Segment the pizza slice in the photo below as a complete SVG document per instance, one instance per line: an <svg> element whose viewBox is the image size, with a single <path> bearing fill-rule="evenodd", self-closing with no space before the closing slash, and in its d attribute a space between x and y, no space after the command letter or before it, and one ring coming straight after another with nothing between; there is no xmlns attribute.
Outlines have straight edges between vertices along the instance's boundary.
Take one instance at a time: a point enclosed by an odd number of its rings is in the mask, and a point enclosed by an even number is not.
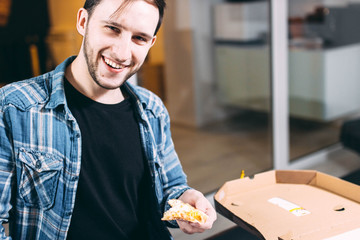
<svg viewBox="0 0 360 240"><path fill-rule="evenodd" d="M183 220L191 222L205 223L208 217L205 213L195 208L189 204L177 199L172 199L168 201L168 202L171 207L169 210L164 213L162 220L166 221L171 220Z"/></svg>

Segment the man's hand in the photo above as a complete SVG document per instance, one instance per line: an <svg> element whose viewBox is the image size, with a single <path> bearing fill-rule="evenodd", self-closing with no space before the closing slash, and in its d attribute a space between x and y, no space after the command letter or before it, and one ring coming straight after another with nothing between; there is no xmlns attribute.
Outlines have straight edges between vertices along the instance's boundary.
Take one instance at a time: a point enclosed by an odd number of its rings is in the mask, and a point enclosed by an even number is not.
<svg viewBox="0 0 360 240"><path fill-rule="evenodd" d="M192 189L185 191L179 198L179 200L189 204L202 211L209 216L206 222L202 224L198 223L192 223L190 222L177 220L177 222L181 230L187 234L200 233L204 232L206 230L211 229L213 224L217 217L215 209L212 206L210 202L206 199L202 193L193 189Z"/></svg>

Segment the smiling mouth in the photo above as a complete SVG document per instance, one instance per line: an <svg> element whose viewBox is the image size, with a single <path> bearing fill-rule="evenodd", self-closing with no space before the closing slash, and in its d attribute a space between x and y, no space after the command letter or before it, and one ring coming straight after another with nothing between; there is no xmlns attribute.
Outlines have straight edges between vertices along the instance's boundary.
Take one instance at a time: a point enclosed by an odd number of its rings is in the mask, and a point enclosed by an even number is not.
<svg viewBox="0 0 360 240"><path fill-rule="evenodd" d="M118 64L105 57L103 57L105 63L110 67L114 69L122 69L125 67L123 66Z"/></svg>

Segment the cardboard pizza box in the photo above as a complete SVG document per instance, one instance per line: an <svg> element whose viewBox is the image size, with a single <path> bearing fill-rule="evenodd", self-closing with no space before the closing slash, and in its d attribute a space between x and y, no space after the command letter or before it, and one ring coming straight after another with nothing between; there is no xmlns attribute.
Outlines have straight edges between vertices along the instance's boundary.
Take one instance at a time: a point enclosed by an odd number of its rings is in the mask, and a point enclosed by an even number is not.
<svg viewBox="0 0 360 240"><path fill-rule="evenodd" d="M302 239L311 240L345 240L360 239L360 186L317 171L305 170L274 170L255 175L252 179L248 177L227 182L218 190L214 197L216 210L223 215L245 229L262 239L271 240L298 240Z"/></svg>

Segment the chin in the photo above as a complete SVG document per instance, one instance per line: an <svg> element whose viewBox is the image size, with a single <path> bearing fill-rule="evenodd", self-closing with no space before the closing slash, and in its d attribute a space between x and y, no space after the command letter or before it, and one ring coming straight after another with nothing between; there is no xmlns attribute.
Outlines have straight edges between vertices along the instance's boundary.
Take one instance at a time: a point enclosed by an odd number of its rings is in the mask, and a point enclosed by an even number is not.
<svg viewBox="0 0 360 240"><path fill-rule="evenodd" d="M115 80L104 81L100 80L99 82L98 78L96 81L95 79L96 84L102 88L105 89L111 90L119 88L125 81L121 80L122 81L113 81Z"/></svg>

